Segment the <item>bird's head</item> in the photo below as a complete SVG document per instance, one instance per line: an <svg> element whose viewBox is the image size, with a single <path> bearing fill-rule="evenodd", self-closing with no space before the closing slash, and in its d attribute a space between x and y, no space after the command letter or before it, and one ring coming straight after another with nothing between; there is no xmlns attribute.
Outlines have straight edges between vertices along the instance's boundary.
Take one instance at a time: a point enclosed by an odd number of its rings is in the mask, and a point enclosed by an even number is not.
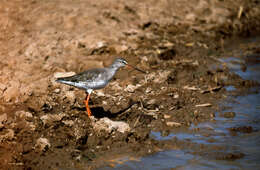
<svg viewBox="0 0 260 170"><path fill-rule="evenodd" d="M137 70L143 73L147 73L146 72L139 69L132 65L128 64L128 63L125 59L121 58L116 58L118 59L115 59L112 65L112 67L118 69L122 67L127 66L130 68Z"/></svg>
<svg viewBox="0 0 260 170"><path fill-rule="evenodd" d="M112 65L114 66L112 67L118 68L123 67L129 64L127 62L125 59L121 58L116 58L118 59L115 59Z"/></svg>

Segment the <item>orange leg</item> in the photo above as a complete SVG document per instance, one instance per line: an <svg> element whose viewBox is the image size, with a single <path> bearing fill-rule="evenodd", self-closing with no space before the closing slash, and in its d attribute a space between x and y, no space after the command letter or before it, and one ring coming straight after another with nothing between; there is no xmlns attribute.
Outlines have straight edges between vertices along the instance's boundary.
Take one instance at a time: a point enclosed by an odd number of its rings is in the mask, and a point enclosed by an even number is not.
<svg viewBox="0 0 260 170"><path fill-rule="evenodd" d="M86 93L87 95L85 99L86 111L88 115L89 118L92 114L88 104L90 96L90 94Z"/></svg>

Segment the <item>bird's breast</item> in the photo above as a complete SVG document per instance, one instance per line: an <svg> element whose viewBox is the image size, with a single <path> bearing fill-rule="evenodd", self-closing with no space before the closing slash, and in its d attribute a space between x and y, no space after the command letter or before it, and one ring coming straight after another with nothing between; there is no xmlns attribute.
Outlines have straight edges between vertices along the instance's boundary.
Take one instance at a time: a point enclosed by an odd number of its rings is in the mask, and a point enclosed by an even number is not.
<svg viewBox="0 0 260 170"><path fill-rule="evenodd" d="M87 83L87 87L93 89L100 89L105 87L108 83L109 82L102 80L98 80L100 81L96 81Z"/></svg>

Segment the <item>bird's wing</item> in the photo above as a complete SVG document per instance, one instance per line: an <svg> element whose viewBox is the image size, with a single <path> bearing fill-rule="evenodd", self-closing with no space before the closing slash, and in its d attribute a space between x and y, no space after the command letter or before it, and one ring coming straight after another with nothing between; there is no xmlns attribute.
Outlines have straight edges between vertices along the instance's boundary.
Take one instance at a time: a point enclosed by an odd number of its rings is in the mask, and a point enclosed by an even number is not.
<svg viewBox="0 0 260 170"><path fill-rule="evenodd" d="M68 77L59 78L58 81L59 79L61 80L73 82L77 83L82 82L86 83L96 81L100 78L100 75L104 74L105 70L100 68L100 69L98 68L96 69L91 69L80 73L72 76Z"/></svg>

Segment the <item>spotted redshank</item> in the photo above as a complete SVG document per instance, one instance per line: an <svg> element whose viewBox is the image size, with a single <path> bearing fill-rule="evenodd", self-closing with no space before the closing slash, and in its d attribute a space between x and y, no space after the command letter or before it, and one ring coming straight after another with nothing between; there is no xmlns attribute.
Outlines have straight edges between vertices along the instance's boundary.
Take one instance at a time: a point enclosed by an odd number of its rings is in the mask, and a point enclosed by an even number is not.
<svg viewBox="0 0 260 170"><path fill-rule="evenodd" d="M126 60L122 58L118 58L114 60L114 61L109 67L103 68L97 68L91 69L69 77L63 77L59 78L56 80L57 82L73 86L77 88L85 90L86 94L85 103L86 107L86 111L89 117L92 115L89 106L89 101L90 95L93 90L100 89L104 88L110 81L114 76L115 74L121 67L128 66L143 73L147 73L143 71L129 64L128 64Z"/></svg>

